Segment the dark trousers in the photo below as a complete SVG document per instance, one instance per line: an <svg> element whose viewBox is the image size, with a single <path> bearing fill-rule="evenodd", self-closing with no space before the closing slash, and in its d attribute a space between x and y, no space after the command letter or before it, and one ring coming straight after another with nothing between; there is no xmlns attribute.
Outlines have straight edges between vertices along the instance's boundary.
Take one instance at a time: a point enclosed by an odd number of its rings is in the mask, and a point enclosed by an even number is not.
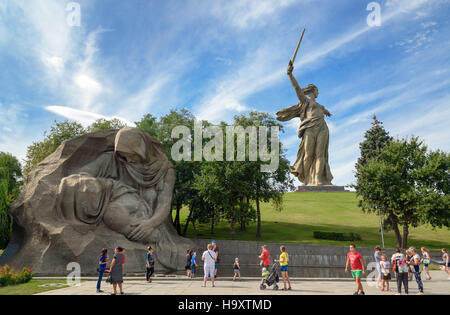
<svg viewBox="0 0 450 315"><path fill-rule="evenodd" d="M97 291L99 291L101 287L101 284L105 270L100 270L98 273Z"/></svg>
<svg viewBox="0 0 450 315"><path fill-rule="evenodd" d="M147 267L146 270L146 280L149 281L154 272L154 267Z"/></svg>
<svg viewBox="0 0 450 315"><path fill-rule="evenodd" d="M398 293L402 293L402 283L406 294L408 294L408 274L407 272L405 273L397 273L397 287Z"/></svg>
<svg viewBox="0 0 450 315"><path fill-rule="evenodd" d="M418 286L419 292L423 293L423 284L421 278L421 272L414 272L415 278Z"/></svg>

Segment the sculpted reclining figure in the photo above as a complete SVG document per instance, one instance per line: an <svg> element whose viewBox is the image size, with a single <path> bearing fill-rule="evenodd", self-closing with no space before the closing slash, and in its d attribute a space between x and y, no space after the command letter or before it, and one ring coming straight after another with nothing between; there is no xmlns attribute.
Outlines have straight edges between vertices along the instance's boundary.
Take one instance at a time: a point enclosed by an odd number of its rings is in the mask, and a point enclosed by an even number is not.
<svg viewBox="0 0 450 315"><path fill-rule="evenodd" d="M175 171L168 159L163 146L149 135L135 128L125 128L118 131L99 132L67 141L54 153L36 167L31 173L24 190L14 205L12 211L15 221L12 244L9 255L16 266L26 265L33 266L44 274L48 268L43 263L42 257L54 257L58 249L64 259L56 257L64 262L95 260L99 250L104 247L112 247L120 242L121 246L134 248L137 252L128 252L127 256L131 256L131 269L141 270L145 256L139 252L146 250L144 246L150 244L156 248L156 257L159 264L166 270L175 270L183 266L186 249L195 247L193 242L179 236L173 226L170 218L172 197L175 179ZM29 244L33 242L43 246L37 246L42 252L31 262L24 251L34 251ZM48 210L49 203L53 204L52 209Z"/></svg>

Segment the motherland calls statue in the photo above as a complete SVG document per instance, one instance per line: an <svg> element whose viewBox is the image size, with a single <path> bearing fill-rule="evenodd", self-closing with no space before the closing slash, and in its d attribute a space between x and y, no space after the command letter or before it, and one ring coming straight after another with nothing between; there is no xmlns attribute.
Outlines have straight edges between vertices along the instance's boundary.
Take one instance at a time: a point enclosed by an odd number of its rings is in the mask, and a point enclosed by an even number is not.
<svg viewBox="0 0 450 315"><path fill-rule="evenodd" d="M292 107L282 110L276 113L278 120L283 122L291 120L297 117L301 119L301 124L298 130L298 137L302 139L298 152L297 159L292 168L292 174L296 176L305 186L331 186L333 177L328 162L329 130L325 120L325 116L331 117L331 113L323 106L319 104L316 100L319 94L318 89L315 85L311 84L302 89L293 75L294 63L299 48L305 31L304 30L293 58L290 62L287 71L290 80L295 89L298 98L300 102Z"/></svg>
<svg viewBox="0 0 450 315"><path fill-rule="evenodd" d="M194 243L178 235L170 220L172 197L175 179L174 167L169 161L162 145L149 135L135 128L125 128L120 130L102 131L82 136L65 142L51 155L33 169L21 194L12 207L12 214L14 218L13 235L11 243L1 259L17 267L28 266L39 274L58 274L67 273L66 267L69 262L76 262L80 264L82 273L95 273L95 267L99 252L103 248L112 249L119 245L127 250L126 268L127 272L140 272L145 264L145 254L146 246L150 245L154 247L157 264L163 271L174 271L184 266L186 249L195 247Z"/></svg>

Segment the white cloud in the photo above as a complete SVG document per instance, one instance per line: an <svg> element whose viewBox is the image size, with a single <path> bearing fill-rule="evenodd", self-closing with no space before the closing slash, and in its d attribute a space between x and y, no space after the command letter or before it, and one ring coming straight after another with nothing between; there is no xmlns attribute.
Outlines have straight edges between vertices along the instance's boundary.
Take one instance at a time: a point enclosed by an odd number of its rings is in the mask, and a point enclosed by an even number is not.
<svg viewBox="0 0 450 315"><path fill-rule="evenodd" d="M125 123L126 125L131 126L135 126L135 124L123 118L119 117L109 117L102 115L90 112L63 106L46 106L45 109L53 113L66 118L72 120L76 121L80 123L84 126L87 126L93 123L97 120L102 119L110 120L114 118L118 119Z"/></svg>
<svg viewBox="0 0 450 315"><path fill-rule="evenodd" d="M260 27L266 24L270 17L282 10L294 4L297 0L279 0L275 1L269 0L240 0L238 1L216 1L207 3L211 6L211 13L221 20L223 20L235 27L243 29L256 26Z"/></svg>
<svg viewBox="0 0 450 315"><path fill-rule="evenodd" d="M245 111L250 108L242 102L245 98L272 85L276 81L280 80L283 74L281 71L275 71L276 63L274 63L274 57L266 47L261 47L256 53L249 56L243 62L243 66L236 71L229 74L222 78L218 79L218 82L204 98L196 109L197 115L200 119L204 119L215 122L219 120L225 120L230 118L230 114Z"/></svg>
<svg viewBox="0 0 450 315"><path fill-rule="evenodd" d="M244 103L246 98L260 91L277 83L282 79L285 69L279 69L274 63L275 58L273 55L274 38L268 38L267 41L263 42L246 60L241 67L231 74L219 79L220 83L217 85L212 93L208 94L197 109L198 116L203 119L215 121L219 119L229 118L233 111L237 111L246 110L248 106ZM366 25L363 27L359 27L337 38L325 42L300 58L296 64L296 68L305 68L324 58L333 52L345 46L373 29L373 28ZM383 14L383 23L386 23L406 12L420 8L423 4L428 4L429 0L402 1L398 0L388 1L387 7L390 8ZM350 107L359 102L359 99L353 99L345 106ZM376 98L380 95L372 95L371 98ZM264 63L264 67L260 66Z"/></svg>

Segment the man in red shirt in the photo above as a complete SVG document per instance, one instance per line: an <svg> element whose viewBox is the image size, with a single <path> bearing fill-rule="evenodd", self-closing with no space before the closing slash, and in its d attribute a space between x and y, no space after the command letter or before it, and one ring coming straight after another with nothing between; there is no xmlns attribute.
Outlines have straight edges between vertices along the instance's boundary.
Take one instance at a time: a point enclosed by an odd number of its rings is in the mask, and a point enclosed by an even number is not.
<svg viewBox="0 0 450 315"><path fill-rule="evenodd" d="M366 274L364 261L362 255L356 251L356 246L352 244L350 247L350 251L347 255L347 261L346 265L345 272L348 273L348 268L350 264L352 276L355 280L356 284L356 291L353 295L365 295L362 285L361 281L361 277Z"/></svg>
<svg viewBox="0 0 450 315"><path fill-rule="evenodd" d="M262 251L260 256L258 257L261 259L262 263L262 267L268 267L270 264L270 258L269 260L270 255L268 250L267 249L267 245L263 245L265 246L262 246Z"/></svg>

